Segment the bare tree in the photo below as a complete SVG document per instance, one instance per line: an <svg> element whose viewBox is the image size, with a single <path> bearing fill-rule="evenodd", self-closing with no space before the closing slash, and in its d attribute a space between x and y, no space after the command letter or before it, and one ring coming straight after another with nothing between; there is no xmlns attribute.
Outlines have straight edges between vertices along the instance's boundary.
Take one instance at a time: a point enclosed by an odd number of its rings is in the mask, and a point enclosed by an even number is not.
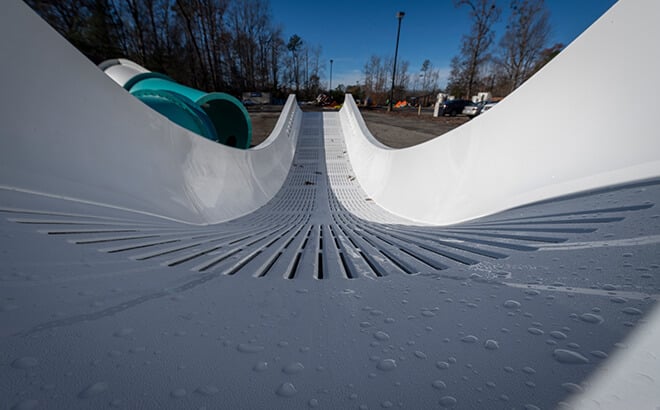
<svg viewBox="0 0 660 410"><path fill-rule="evenodd" d="M238 74L240 88L253 90L267 88L269 75L268 64L272 57L272 45L277 42L276 36L281 34L272 26L268 2L264 0L238 0L233 2L229 14L229 23L233 38L231 58L229 62L234 73Z"/></svg>
<svg viewBox="0 0 660 410"><path fill-rule="evenodd" d="M508 21L507 29L500 41L501 55L498 60L506 74L508 84L511 92L528 79L533 73L542 51L546 45L550 34L549 13L545 7L544 0L512 0L511 5L511 14Z"/></svg>
<svg viewBox="0 0 660 410"><path fill-rule="evenodd" d="M186 51L190 52L190 62L193 68L193 75L191 79L194 81L193 85L199 87L209 83L208 72L204 64L205 58L204 59L203 41L197 18L197 7L196 0L176 0L175 5L176 14L180 21L180 23L184 30L186 41L188 46Z"/></svg>
<svg viewBox="0 0 660 410"><path fill-rule="evenodd" d="M303 47L303 40L296 33L289 38L289 41L286 45L287 50L291 53L290 60L291 64L289 68L289 77L291 81L295 84L296 88L296 93L300 92L300 53Z"/></svg>
<svg viewBox="0 0 660 410"><path fill-rule="evenodd" d="M385 79L382 59L380 56L372 55L366 63L363 70L365 78L364 83L366 91L370 93L384 91Z"/></svg>
<svg viewBox="0 0 660 410"><path fill-rule="evenodd" d="M466 5L470 10L470 16L472 20L472 25L469 35L463 35L461 52L452 62L452 71L450 75L448 88L460 90L462 94L468 97L472 95L479 77L479 71L483 63L491 57L488 52L494 40L494 32L491 27L500 17L501 9L495 4L495 0L455 0L455 7Z"/></svg>
<svg viewBox="0 0 660 410"><path fill-rule="evenodd" d="M434 68L430 60L425 59L420 70L421 77L421 90L426 92L433 93L438 87L439 74L439 70Z"/></svg>
<svg viewBox="0 0 660 410"><path fill-rule="evenodd" d="M271 68L270 73L270 83L271 81L273 91L278 91L279 85L279 78L280 72L279 70L282 51L284 48L284 41L282 35L282 27L277 27L273 32L271 38L269 39L268 46L269 55L270 59L268 64Z"/></svg>
<svg viewBox="0 0 660 410"><path fill-rule="evenodd" d="M285 42L282 37L282 29L272 23L269 0L24 0L81 51L96 63L109 58L124 57L132 59L148 68L164 73L182 83L206 90L221 90L236 93L246 90L263 90L280 91L280 82L284 68ZM299 42L290 50L295 61L295 81L299 89L301 75L310 90L321 80L320 48L302 48L302 39L298 38ZM301 71L300 56L305 56L305 72Z"/></svg>
<svg viewBox="0 0 660 410"><path fill-rule="evenodd" d="M364 88L362 89L375 103L384 103L389 96L389 85L392 79L393 57L384 57L372 55L365 64L363 69L364 77ZM410 65L409 61L401 61L397 67L396 77L394 83L394 89L397 99L403 98L405 91L409 86L410 82L409 69Z"/></svg>
<svg viewBox="0 0 660 410"><path fill-rule="evenodd" d="M303 45L303 41L297 34L293 34L290 38L287 44L287 48L291 54L291 60L292 64L291 68L291 77L295 84L296 93L298 93L300 89L300 52Z"/></svg>
<svg viewBox="0 0 660 410"><path fill-rule="evenodd" d="M120 23L115 26L120 40L119 45L123 51L123 55L156 71L167 71L169 67L176 67L180 65L177 59L178 51L175 45L178 33L174 26L174 13L172 9L175 0L108 0L119 15ZM115 57L107 54L106 58Z"/></svg>
<svg viewBox="0 0 660 410"><path fill-rule="evenodd" d="M392 57L383 57L372 55L369 60L365 65L364 71L365 75L365 87L368 92L384 92L388 91L388 85L391 81L392 67Z"/></svg>
<svg viewBox="0 0 660 410"><path fill-rule="evenodd" d="M308 45L305 47L306 59L306 72L305 76L306 80L305 84L306 98L314 98L319 94L321 85L320 81L323 67L321 62L322 46L312 46Z"/></svg>

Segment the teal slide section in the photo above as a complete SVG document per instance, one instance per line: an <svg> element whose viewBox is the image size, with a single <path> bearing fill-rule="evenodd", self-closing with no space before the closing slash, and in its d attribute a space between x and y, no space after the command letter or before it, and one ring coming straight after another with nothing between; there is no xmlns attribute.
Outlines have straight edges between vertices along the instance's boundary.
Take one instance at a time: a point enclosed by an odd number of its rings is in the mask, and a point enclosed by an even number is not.
<svg viewBox="0 0 660 410"><path fill-rule="evenodd" d="M208 139L215 141L219 141L214 124L202 109L189 99L183 96L169 91L159 90L143 89L131 93L137 98L154 110L158 112L177 124Z"/></svg>
<svg viewBox="0 0 660 410"><path fill-rule="evenodd" d="M124 86L130 93L158 112L162 114L177 124L207 138L229 146L245 149L250 147L252 136L252 126L248 112L240 101L229 94L217 92L208 93L179 84L168 77L158 73L148 72L139 74L129 80Z"/></svg>

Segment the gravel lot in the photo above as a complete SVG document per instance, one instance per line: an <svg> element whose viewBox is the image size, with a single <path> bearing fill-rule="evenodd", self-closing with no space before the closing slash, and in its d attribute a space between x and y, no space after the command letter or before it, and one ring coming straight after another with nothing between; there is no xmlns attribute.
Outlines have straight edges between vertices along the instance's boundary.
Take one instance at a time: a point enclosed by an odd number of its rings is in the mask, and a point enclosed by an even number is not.
<svg viewBox="0 0 660 410"><path fill-rule="evenodd" d="M466 116L433 118L431 108L422 110L421 115L417 116L417 110L398 110L389 114L385 109L377 108L375 109L366 109L361 111L368 128L375 137L385 145L396 148L403 148L419 144L442 134L468 121ZM253 132L253 145L257 145L266 139L274 127L279 117L281 106L266 106L258 108L250 107L249 113L252 120ZM304 108L311 111L318 110L313 108Z"/></svg>
<svg viewBox="0 0 660 410"><path fill-rule="evenodd" d="M388 146L395 148L403 148L416 145L434 138L451 130L468 121L468 117L463 116L434 118L432 109L423 110L418 117L416 110L395 111L390 113L383 109L375 110L361 110L362 115L369 130L379 141Z"/></svg>

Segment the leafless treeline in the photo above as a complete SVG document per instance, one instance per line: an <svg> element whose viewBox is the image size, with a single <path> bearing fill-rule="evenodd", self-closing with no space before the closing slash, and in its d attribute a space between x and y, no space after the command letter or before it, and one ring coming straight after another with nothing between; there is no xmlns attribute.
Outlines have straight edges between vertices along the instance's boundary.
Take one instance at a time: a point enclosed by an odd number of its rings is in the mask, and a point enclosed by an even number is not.
<svg viewBox="0 0 660 410"><path fill-rule="evenodd" d="M406 60L397 62L396 77L394 83L394 99L398 100L408 96L418 96L432 94L438 90L439 70L434 68L431 62L428 59L423 62L419 72L411 72L410 63ZM370 97L375 103L383 103L388 99L392 81L392 74L393 62L391 57L384 57L372 55L365 65L363 70L364 76L364 93Z"/></svg>
<svg viewBox="0 0 660 410"><path fill-rule="evenodd" d="M493 25L499 20L502 10L495 0L454 0L456 7L466 7L469 11L472 23L469 34L463 36L461 52L451 60L451 72L447 88L448 92L458 97L469 97L480 91L489 91L498 96L504 96L514 90L555 56L564 45L558 44L551 47L547 45L550 33L549 13L545 7L544 0L511 0L509 4L509 12L505 31L496 44Z"/></svg>
<svg viewBox="0 0 660 410"><path fill-rule="evenodd" d="M452 60L450 66L451 70L445 91L458 98L469 98L481 91L489 91L495 96L502 97L513 91L561 51L564 45L558 44L548 47L550 32L549 14L543 0L509 0L505 32L496 40L495 26L502 14L502 8L497 4L503 2L496 0L454 0L454 5L468 10L472 24L462 39L460 52ZM394 99L398 100L405 97L431 95L438 91L439 70L435 69L429 60L425 60L418 72L411 70L408 61L398 62L394 87ZM364 94L370 96L376 103L384 103L389 97L392 78L392 58L373 55L364 66Z"/></svg>
<svg viewBox="0 0 660 410"><path fill-rule="evenodd" d="M218 90L236 93L244 91L271 91L285 95L287 88L314 95L320 86L320 78L323 67L320 62L320 48L307 45L299 36L295 45L284 39L282 27L272 21L268 0L24 0L39 14L95 63L111 58L123 57L131 59L154 71L162 72L183 83L206 90Z"/></svg>
<svg viewBox="0 0 660 410"><path fill-rule="evenodd" d="M123 57L131 59L154 71L162 72L182 83L206 90L218 90L237 94L243 91L270 91L280 98L294 90L303 99L313 98L320 92L325 65L321 58L321 47L309 44L296 34L285 40L282 27L272 20L269 0L24 0L55 28L95 63L111 58ZM461 51L451 62L451 71L446 90L452 95L468 97L479 91L491 91L494 95L504 96L516 88L558 52L563 45L547 46L550 30L548 13L542 0L510 0L506 30L496 43L493 28L503 12L497 0L453 0L456 6L468 9L473 25L463 38ZM400 99L406 94L422 95L438 91L439 72L426 60L419 71L414 71L406 60L398 63L394 91L395 98ZM357 87L363 93L384 102L391 86L392 58L373 55L364 65L364 87Z"/></svg>

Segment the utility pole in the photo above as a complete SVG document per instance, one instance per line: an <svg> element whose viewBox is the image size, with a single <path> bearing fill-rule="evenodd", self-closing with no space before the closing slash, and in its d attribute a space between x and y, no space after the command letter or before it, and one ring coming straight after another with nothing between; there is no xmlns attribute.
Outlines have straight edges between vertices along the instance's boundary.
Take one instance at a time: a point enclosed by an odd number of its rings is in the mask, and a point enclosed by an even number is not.
<svg viewBox="0 0 660 410"><path fill-rule="evenodd" d="M330 75L329 90L330 94L332 91L332 75L333 63L333 59L330 59Z"/></svg>
<svg viewBox="0 0 660 410"><path fill-rule="evenodd" d="M388 111L392 112L393 100L393 93L395 84L396 68L398 52L399 41L401 22L405 14L403 11L399 11L396 15L398 21L398 25L396 43L394 59L394 63L392 77L392 82L389 101Z"/></svg>

